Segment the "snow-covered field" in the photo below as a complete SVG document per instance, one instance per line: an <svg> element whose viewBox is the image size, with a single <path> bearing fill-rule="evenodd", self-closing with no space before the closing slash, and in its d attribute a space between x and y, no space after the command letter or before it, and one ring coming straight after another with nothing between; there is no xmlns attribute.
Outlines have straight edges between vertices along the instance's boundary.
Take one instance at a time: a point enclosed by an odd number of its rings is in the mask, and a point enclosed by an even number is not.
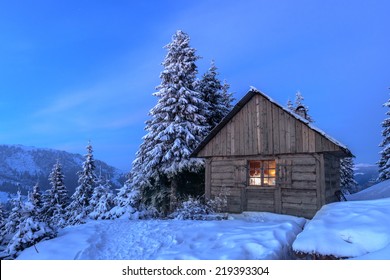
<svg viewBox="0 0 390 280"><path fill-rule="evenodd" d="M197 259L206 260L272 259L289 259L291 245L306 222L305 219L291 216L266 213L245 213L240 215L231 215L229 220L213 221L166 220L136 220L120 219L109 221L91 221L86 224L66 228L61 230L57 238L38 243L35 247L31 247L23 251L17 259L49 259L66 260L70 259L113 260L163 259L168 260L178 259L183 260Z"/></svg>
<svg viewBox="0 0 390 280"><path fill-rule="evenodd" d="M383 259L390 260L390 180L373 186L361 192L347 197L352 201L328 204L322 207L311 221L291 216L266 213L245 213L238 215L230 215L228 220L214 221L164 220L129 220L124 218L110 221L89 221L87 224L69 227L61 230L57 238L41 242L36 245L23 251L17 259L51 259L64 260L73 259L136 260L151 259L172 260L176 259L183 260L197 259L206 260L270 259L292 259L291 250L312 254L330 255L342 258L371 259Z"/></svg>

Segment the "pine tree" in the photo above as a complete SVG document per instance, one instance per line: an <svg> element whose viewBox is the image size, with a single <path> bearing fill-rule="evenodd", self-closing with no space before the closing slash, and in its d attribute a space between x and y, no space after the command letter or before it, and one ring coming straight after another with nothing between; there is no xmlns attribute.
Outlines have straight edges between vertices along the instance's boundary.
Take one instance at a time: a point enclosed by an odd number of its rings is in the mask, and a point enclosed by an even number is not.
<svg viewBox="0 0 390 280"><path fill-rule="evenodd" d="M14 233L7 246L6 253L12 257L16 257L22 250L35 244L44 239L48 239L52 238L56 236L56 231L52 228L46 223L41 220L39 215L34 205L29 201L21 204L19 222Z"/></svg>
<svg viewBox="0 0 390 280"><path fill-rule="evenodd" d="M11 200L12 209L11 210L8 217L6 219L4 223L3 231L1 233L2 240L1 241L3 245L8 243L12 237L16 232L17 231L22 219L23 213L23 204L22 200L21 193L22 192L18 191L16 197L12 199Z"/></svg>
<svg viewBox="0 0 390 280"><path fill-rule="evenodd" d="M90 202L94 188L95 188L97 178L95 172L95 162L93 156L93 152L92 145L89 143L87 147L86 146L87 152L85 156L85 160L82 167L83 169L78 173L79 177L78 181L79 185L76 189L74 194L71 197L71 202L67 208L67 224L73 225L78 224L85 223L85 221L92 209Z"/></svg>
<svg viewBox="0 0 390 280"><path fill-rule="evenodd" d="M122 188L120 189L118 193L114 198L113 203L113 207L107 215L107 218L111 218L111 219L120 217L126 213L131 215L137 212L141 208L140 206L143 202L141 191L141 180L134 175L130 172L128 176L129 177Z"/></svg>
<svg viewBox="0 0 390 280"><path fill-rule="evenodd" d="M287 109L289 109L291 111L295 111L294 106L291 100L289 99L287 103Z"/></svg>
<svg viewBox="0 0 390 280"><path fill-rule="evenodd" d="M3 243L5 239L5 231L6 217L8 216L4 207L2 203L0 203L0 246L5 244L3 244Z"/></svg>
<svg viewBox="0 0 390 280"><path fill-rule="evenodd" d="M383 139L379 146L382 148L381 153L380 151L381 156L380 160L378 163L379 169L379 173L378 180L379 182L390 179L390 116L390 111L389 108L386 114L388 116L381 124L383 129L382 131L382 135ZM386 107L390 108L390 99L385 103L382 105Z"/></svg>
<svg viewBox="0 0 390 280"><path fill-rule="evenodd" d="M5 222L5 217L6 213L4 207L2 203L0 203L0 229L2 228Z"/></svg>
<svg viewBox="0 0 390 280"><path fill-rule="evenodd" d="M357 184L356 180L354 178L354 171L353 169L354 165L352 156L347 158L341 159L340 164L340 185L341 189L346 191L349 193L354 193L358 190L356 188Z"/></svg>
<svg viewBox="0 0 390 280"><path fill-rule="evenodd" d="M110 184L109 180L105 180L100 177L97 184L93 191L90 203L92 211L89 215L92 219L105 219L109 217L108 212L113 208L114 202L114 196Z"/></svg>
<svg viewBox="0 0 390 280"><path fill-rule="evenodd" d="M34 185L32 192L29 195L29 200L39 212L42 211L44 201L43 200L42 194L40 190L40 188L38 182Z"/></svg>
<svg viewBox="0 0 390 280"><path fill-rule="evenodd" d="M206 103L205 114L207 118L207 123L210 130L216 126L227 114L232 108L232 104L233 98L231 93L228 93L229 85L225 83L222 84L220 80L217 77L218 73L214 61L212 61L211 66L208 70L202 77L198 84L197 89L200 92L202 100Z"/></svg>
<svg viewBox="0 0 390 280"><path fill-rule="evenodd" d="M164 193L166 189L170 189L170 208L173 209L175 204L179 178L181 172L197 172L203 168L203 160L189 157L192 151L205 136L208 131L207 120L203 115L207 107L200 95L195 89L195 82L197 71L195 49L191 48L189 44L190 39L187 34L179 30L174 34L172 42L165 47L168 52L162 64L164 68L160 75L161 84L155 89L159 90L153 95L159 98L157 104L150 112L151 119L147 121L145 129L147 133L144 137L133 164L131 184L127 184L139 189L141 193L157 191L157 196Z"/></svg>
<svg viewBox="0 0 390 280"><path fill-rule="evenodd" d="M295 99L294 105L293 105L290 103L288 104L288 108L293 111L297 114L311 123L315 122L314 121L308 112L309 112L309 108L303 102L304 98L302 94L298 91L296 94Z"/></svg>
<svg viewBox="0 0 390 280"><path fill-rule="evenodd" d="M49 193L45 196L44 212L46 220L53 226L57 226L61 227L65 224L65 220L66 208L69 204L68 191L64 183L64 176L62 170L62 165L57 161L54 165L52 170L49 176L49 180L51 185L51 189L47 192Z"/></svg>

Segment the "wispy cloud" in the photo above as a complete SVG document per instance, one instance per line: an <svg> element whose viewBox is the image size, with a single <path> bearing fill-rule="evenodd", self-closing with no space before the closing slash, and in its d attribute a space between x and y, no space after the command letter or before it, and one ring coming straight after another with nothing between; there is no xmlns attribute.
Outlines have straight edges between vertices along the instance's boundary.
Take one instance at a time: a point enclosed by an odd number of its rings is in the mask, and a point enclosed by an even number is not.
<svg viewBox="0 0 390 280"><path fill-rule="evenodd" d="M32 128L41 132L48 131L55 131L67 129L73 130L86 131L97 129L119 129L134 125L142 125L147 117L147 112L155 101L151 94L155 85L151 83L151 79L143 73L141 77L134 73L139 69L133 69L114 78L107 78L87 87L79 89L65 91L56 94L47 102L43 106L33 113L33 123ZM145 92L144 98L140 93Z"/></svg>

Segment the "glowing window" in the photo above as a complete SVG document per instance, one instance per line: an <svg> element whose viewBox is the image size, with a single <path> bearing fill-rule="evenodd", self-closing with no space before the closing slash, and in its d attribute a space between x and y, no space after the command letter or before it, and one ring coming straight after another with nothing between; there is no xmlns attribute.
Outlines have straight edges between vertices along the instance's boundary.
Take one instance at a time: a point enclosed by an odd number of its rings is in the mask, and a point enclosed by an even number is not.
<svg viewBox="0 0 390 280"><path fill-rule="evenodd" d="M275 186L276 180L276 164L275 160L263 160L259 161L258 160L254 161L249 161L249 185L252 186Z"/></svg>

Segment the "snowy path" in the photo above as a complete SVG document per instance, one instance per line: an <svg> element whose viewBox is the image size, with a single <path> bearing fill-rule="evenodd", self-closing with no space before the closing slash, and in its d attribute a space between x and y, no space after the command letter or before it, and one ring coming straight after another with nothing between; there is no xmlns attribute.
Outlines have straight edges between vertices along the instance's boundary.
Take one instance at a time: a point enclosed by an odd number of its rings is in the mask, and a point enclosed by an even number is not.
<svg viewBox="0 0 390 280"><path fill-rule="evenodd" d="M162 221L148 220L145 221L115 220L113 221L109 221L101 222L101 225L97 229L96 236L90 240L90 245L79 257L79 259L114 259L118 260L123 259L152 259L160 249L169 246L174 242L174 237L172 232L167 228L168 224Z"/></svg>
<svg viewBox="0 0 390 280"><path fill-rule="evenodd" d="M84 225L64 229L57 238L36 244L40 251L38 255L33 248L27 248L17 259L74 259L105 260L179 259L183 260L192 259L229 259L233 260L240 259L285 259L290 257L291 244L302 229L306 219L289 216L266 213L247 213L236 216L232 220L214 221L148 220L133 220L119 219L111 221L92 221Z"/></svg>

